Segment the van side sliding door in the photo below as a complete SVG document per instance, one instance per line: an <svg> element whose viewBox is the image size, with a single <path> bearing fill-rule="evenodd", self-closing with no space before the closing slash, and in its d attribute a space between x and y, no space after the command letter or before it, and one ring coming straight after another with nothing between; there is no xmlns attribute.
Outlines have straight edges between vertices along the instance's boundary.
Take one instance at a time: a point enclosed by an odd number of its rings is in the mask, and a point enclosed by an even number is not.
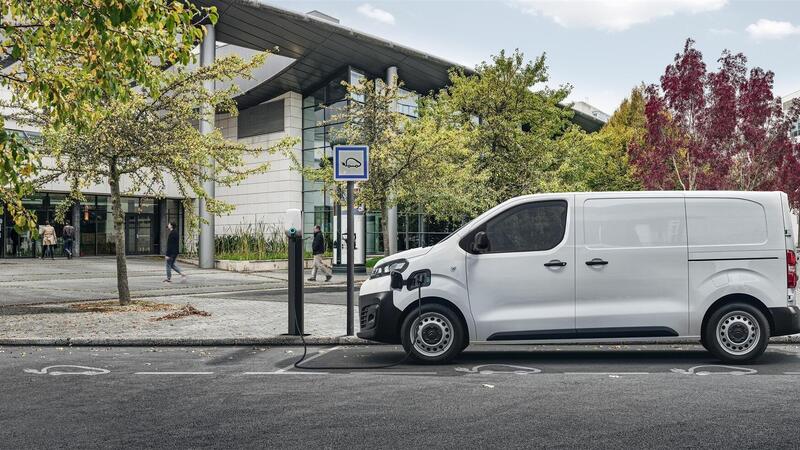
<svg viewBox="0 0 800 450"><path fill-rule="evenodd" d="M576 195L578 231L576 235L576 334L582 338L654 337L684 335L688 332L688 279L687 234L684 198L673 193L649 194L646 198L598 193Z"/></svg>

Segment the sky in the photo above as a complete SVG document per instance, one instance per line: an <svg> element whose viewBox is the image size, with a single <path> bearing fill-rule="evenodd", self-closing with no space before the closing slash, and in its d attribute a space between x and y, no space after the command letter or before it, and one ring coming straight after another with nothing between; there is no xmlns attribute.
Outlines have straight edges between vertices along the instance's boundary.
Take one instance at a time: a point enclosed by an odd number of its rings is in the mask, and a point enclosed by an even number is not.
<svg viewBox="0 0 800 450"><path fill-rule="evenodd" d="M635 85L657 83L665 68L682 48L687 37L694 39L710 70L715 70L723 49L745 53L750 67L758 66L775 73L774 95L782 96L800 90L800 0L764 1L750 0L532 0L463 1L447 0L322 0L267 0L270 4L299 12L307 12L315 9L338 18L343 25L405 45L469 67L488 60L503 48L508 52L518 48L529 60L546 52L550 75L549 86L572 85L571 101L587 101L610 115Z"/></svg>

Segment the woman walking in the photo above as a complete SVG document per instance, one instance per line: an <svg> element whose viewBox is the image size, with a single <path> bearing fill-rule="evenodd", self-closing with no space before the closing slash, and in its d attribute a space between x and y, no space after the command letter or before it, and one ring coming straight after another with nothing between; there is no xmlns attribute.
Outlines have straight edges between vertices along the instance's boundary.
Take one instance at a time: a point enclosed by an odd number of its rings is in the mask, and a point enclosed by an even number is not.
<svg viewBox="0 0 800 450"><path fill-rule="evenodd" d="M179 253L179 235L174 223L170 222L167 226L169 232L167 240L167 247L165 252L166 270L166 278L164 282L171 283L172 270L181 275L181 279L184 283L186 280L186 275L183 274L175 264L176 259Z"/></svg>
<svg viewBox="0 0 800 450"><path fill-rule="evenodd" d="M49 220L46 220L41 232L42 236L42 248L43 246L42 259L43 259L49 254L51 259L54 260L54 248L57 244L57 239L56 232L53 226L51 226Z"/></svg>

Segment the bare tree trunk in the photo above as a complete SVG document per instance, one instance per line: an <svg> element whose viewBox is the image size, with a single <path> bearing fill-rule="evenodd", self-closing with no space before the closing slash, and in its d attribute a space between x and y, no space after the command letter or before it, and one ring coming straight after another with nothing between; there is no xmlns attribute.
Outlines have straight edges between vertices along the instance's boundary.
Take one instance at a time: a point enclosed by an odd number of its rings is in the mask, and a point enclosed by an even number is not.
<svg viewBox="0 0 800 450"><path fill-rule="evenodd" d="M120 176L117 171L116 160L112 158L110 162L110 172L109 181L112 200L112 209L114 221L114 231L117 272L117 280L119 299L120 305L124 306L129 304L131 300L128 282L127 268L125 250L124 223L124 215L122 210L119 183Z"/></svg>
<svg viewBox="0 0 800 450"><path fill-rule="evenodd" d="M389 209L388 204L384 203L381 208L382 217L381 224L381 230L383 238L383 246L384 250L383 252L384 256L389 256L390 245L389 247L390 237L388 231L388 213Z"/></svg>

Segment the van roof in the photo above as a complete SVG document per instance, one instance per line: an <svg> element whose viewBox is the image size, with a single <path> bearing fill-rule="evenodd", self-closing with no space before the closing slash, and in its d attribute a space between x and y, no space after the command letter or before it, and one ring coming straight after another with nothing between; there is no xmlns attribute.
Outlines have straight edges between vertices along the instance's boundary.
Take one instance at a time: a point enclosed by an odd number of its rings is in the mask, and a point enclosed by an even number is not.
<svg viewBox="0 0 800 450"><path fill-rule="evenodd" d="M566 195L577 195L594 194L611 195L623 197L638 197L642 196L655 197L712 197L723 198L727 197L734 198L758 198L768 196L773 196L782 191L734 191L712 190L681 191L679 190L662 190L660 191L611 191L577 192L545 193L532 194L516 197L514 198L531 198L555 196Z"/></svg>

